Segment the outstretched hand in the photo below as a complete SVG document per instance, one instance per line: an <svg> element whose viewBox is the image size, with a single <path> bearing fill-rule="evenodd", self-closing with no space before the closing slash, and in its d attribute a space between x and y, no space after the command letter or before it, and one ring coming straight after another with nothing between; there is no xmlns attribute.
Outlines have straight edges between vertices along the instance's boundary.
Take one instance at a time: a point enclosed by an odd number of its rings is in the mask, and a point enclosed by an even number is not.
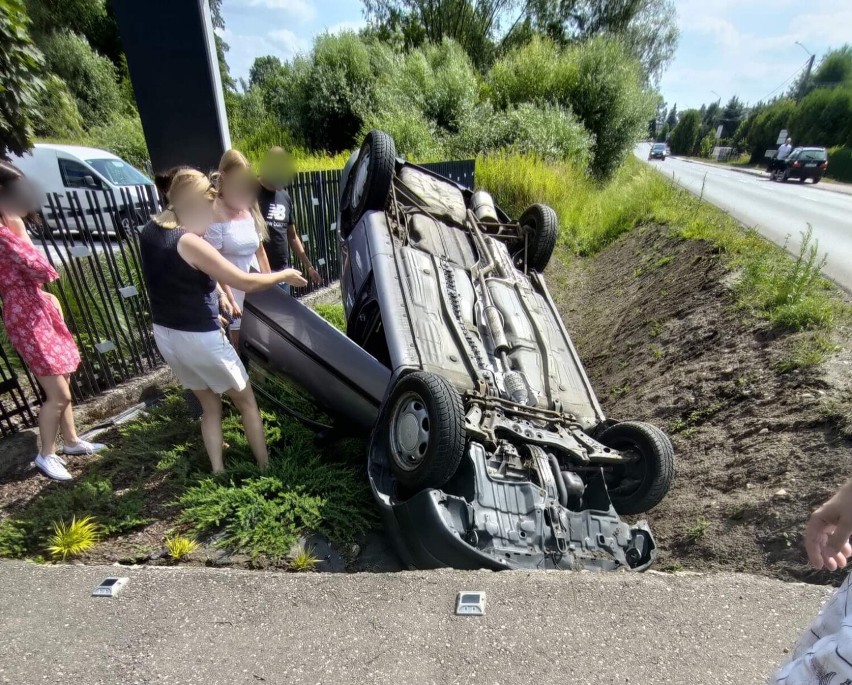
<svg viewBox="0 0 852 685"><path fill-rule="evenodd" d="M297 269L288 268L277 273L280 278L280 281L294 287L304 287L309 283Z"/></svg>
<svg viewBox="0 0 852 685"><path fill-rule="evenodd" d="M830 571L845 567L852 556L852 545L849 540L852 535L852 480L829 500L815 511L809 518L805 533L805 545L811 565L817 569L826 569Z"/></svg>

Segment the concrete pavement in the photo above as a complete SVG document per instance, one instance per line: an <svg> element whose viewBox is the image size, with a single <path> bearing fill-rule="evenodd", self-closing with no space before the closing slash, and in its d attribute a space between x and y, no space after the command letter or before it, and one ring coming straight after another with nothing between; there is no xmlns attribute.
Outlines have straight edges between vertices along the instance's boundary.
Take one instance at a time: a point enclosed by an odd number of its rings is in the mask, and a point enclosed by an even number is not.
<svg viewBox="0 0 852 685"><path fill-rule="evenodd" d="M719 207L747 226L754 228L771 241L797 254L800 247L801 235L810 223L813 228L813 235L819 241L820 251L827 253L828 259L824 273L848 291L852 292L852 195L824 191L810 184L788 183L774 183L765 178L739 172L722 166L701 164L671 158L664 162L652 162L654 167L686 189ZM647 143L636 148L636 156L647 160Z"/></svg>
<svg viewBox="0 0 852 685"><path fill-rule="evenodd" d="M459 683L506 684L534 682L591 685L622 683L649 685L758 685L773 670L830 593L827 587L792 584L746 575L599 574L556 572L410 572L391 574L289 574L198 568L39 566L18 562L0 562L0 682L21 685L40 683L72 683L76 685L298 683ZM452 609L459 590L485 590L488 608L484 618L455 617ZM131 581L117 599L90 598L91 589L107 575L128 575Z"/></svg>

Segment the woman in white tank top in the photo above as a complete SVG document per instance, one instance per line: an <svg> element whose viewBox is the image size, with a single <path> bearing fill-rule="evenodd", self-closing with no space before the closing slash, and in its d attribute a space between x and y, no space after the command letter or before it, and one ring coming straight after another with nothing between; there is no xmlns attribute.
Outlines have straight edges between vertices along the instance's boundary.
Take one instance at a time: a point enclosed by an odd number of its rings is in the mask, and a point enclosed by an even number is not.
<svg viewBox="0 0 852 685"><path fill-rule="evenodd" d="M246 272L256 269L264 273L270 273L270 268L263 245L266 235L266 226L257 206L257 180L248 161L239 151L231 149L226 152L220 160L217 183L218 196L214 204L214 222L205 236L206 240L237 268ZM223 286L233 310L233 321L230 327L230 338L234 348L238 347L239 332L245 293L237 289Z"/></svg>

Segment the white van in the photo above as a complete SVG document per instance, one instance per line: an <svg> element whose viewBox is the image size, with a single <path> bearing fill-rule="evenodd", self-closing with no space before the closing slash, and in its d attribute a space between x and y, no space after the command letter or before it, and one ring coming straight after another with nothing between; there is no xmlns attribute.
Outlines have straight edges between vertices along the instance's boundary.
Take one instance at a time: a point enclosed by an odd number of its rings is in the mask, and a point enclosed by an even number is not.
<svg viewBox="0 0 852 685"><path fill-rule="evenodd" d="M104 150L80 146L52 144L36 144L30 152L10 160L32 180L39 185L44 193L43 212L49 230L67 225L72 232L88 231L97 235L103 228L110 234L140 225L156 208L155 204L157 196L153 182L131 165L120 158ZM58 204L65 218L64 223L51 208Z"/></svg>

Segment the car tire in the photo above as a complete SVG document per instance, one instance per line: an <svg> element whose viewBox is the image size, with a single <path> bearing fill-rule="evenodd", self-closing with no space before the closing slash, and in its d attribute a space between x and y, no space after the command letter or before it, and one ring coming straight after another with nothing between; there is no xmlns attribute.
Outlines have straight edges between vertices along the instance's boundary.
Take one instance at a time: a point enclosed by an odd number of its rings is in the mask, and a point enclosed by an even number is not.
<svg viewBox="0 0 852 685"><path fill-rule="evenodd" d="M543 204L534 204L524 211L519 220L520 225L530 230L526 254L526 263L524 263L524 248L523 241L519 246L517 263L520 268L526 267L531 270L539 272L544 271L554 251L558 234L558 217L552 208Z"/></svg>
<svg viewBox="0 0 852 685"><path fill-rule="evenodd" d="M34 219L25 219L24 223L27 230L32 237L42 241L49 240L52 236L52 230L41 217Z"/></svg>
<svg viewBox="0 0 852 685"><path fill-rule="evenodd" d="M352 224L356 223L366 211L379 210L384 209L389 194L395 171L396 154L395 143L390 135L377 129L368 133L362 145L358 158L350 174L350 194L349 203L352 209Z"/></svg>
<svg viewBox="0 0 852 685"><path fill-rule="evenodd" d="M626 466L612 468L607 471L607 481L613 506L619 514L626 515L645 513L662 501L670 489L674 475L674 450L668 437L659 428L643 422L622 422L607 428L597 439L605 446L621 451L633 452L639 459Z"/></svg>
<svg viewBox="0 0 852 685"><path fill-rule="evenodd" d="M455 473L465 451L464 409L461 397L447 379L433 373L418 371L404 376L398 380L392 389L388 401L388 454L393 473L402 486L413 491L429 488L441 488Z"/></svg>
<svg viewBox="0 0 852 685"><path fill-rule="evenodd" d="M820 177L815 177L812 179L812 183L815 184L819 183L821 179Z"/></svg>

